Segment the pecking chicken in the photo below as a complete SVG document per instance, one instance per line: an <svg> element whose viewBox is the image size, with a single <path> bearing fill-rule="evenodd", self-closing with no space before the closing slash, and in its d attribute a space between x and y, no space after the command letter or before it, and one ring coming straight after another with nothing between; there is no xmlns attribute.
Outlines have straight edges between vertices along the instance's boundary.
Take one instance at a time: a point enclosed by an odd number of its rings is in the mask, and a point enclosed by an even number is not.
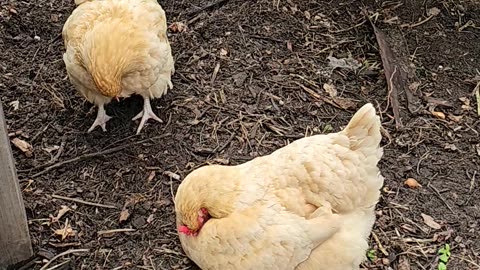
<svg viewBox="0 0 480 270"><path fill-rule="evenodd" d="M71 82L82 95L90 102L98 106L98 110L96 119L88 132L99 126L106 132L105 124L111 117L107 115L104 106L114 98L128 97L134 94L142 95L144 102L144 109L131 120L141 119L137 131L137 135L141 131L146 121L151 118L159 122L163 121L151 110L150 99L160 97L173 87L171 77L175 71L173 58L170 45L167 38L167 27L165 13L156 0L75 0L77 7L65 23L62 33L66 50L63 57L68 75Z"/></svg>
<svg viewBox="0 0 480 270"><path fill-rule="evenodd" d="M236 166L209 165L195 170L187 176L178 188L175 200L176 221L180 240L185 253L202 269L215 270L233 269L293 270L358 270L368 247L368 238L375 220L374 208L378 201L383 180L377 165L383 153L381 146L380 120L371 104L366 104L354 115L345 129L337 133L318 135L300 139L270 154Z"/></svg>

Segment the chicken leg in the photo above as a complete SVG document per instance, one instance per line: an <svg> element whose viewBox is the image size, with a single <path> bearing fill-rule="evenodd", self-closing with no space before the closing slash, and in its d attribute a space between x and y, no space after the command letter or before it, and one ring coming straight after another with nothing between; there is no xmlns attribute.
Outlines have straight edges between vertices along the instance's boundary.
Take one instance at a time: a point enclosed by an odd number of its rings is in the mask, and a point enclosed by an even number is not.
<svg viewBox="0 0 480 270"><path fill-rule="evenodd" d="M133 122L141 117L141 121L138 127L136 135L137 134L138 135L147 121L150 118L162 123L164 122L158 117L155 114L152 110L149 97L144 97L144 107L142 111L133 118L132 119Z"/></svg>
<svg viewBox="0 0 480 270"><path fill-rule="evenodd" d="M100 104L98 107L97 116L93 124L88 130L87 132L89 133L95 129L95 127L100 126L105 133L106 131L106 124L111 118L111 117L107 115L105 110L104 108L104 104Z"/></svg>

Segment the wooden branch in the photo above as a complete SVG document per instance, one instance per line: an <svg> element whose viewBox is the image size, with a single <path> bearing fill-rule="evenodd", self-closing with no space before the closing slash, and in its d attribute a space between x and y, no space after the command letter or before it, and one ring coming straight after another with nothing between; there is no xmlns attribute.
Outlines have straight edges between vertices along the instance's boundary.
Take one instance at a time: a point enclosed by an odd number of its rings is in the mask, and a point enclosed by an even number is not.
<svg viewBox="0 0 480 270"><path fill-rule="evenodd" d="M407 78L405 72L402 68L398 60L386 40L385 34L381 30L377 28L373 22L369 19L374 31L378 44L385 75L387 82L389 90L388 91L388 99L391 105L393 112L395 123L396 128L399 129L402 125L400 113L399 108L399 92L403 92L405 90L406 82Z"/></svg>
<svg viewBox="0 0 480 270"><path fill-rule="evenodd" d="M20 262L29 259L33 254L22 195L16 173L15 165L9 140L2 106L0 101L0 269Z"/></svg>

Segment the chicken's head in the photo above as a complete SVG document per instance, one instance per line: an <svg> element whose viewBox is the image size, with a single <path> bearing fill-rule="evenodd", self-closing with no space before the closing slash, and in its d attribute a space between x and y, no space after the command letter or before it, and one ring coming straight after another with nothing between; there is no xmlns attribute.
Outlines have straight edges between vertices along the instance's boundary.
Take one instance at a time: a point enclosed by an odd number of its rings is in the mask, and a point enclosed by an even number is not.
<svg viewBox="0 0 480 270"><path fill-rule="evenodd" d="M188 217L184 218L184 220L178 228L178 232L190 236L196 236L205 223L209 220L210 217L207 209L203 208L202 208L198 211L197 215L192 215Z"/></svg>
<svg viewBox="0 0 480 270"><path fill-rule="evenodd" d="M202 167L196 170L191 173L186 177L178 188L175 198L175 208L177 219L177 228L179 233L189 236L197 236L210 219L219 219L225 217L233 211L235 201L239 191L234 176L235 174L231 167L223 166L214 165Z"/></svg>

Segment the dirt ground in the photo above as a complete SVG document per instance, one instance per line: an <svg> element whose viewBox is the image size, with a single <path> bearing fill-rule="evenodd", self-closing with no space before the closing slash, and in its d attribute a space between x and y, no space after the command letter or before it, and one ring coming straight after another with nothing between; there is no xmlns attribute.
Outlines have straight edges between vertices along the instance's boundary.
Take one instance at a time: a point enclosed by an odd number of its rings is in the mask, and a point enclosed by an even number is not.
<svg viewBox="0 0 480 270"><path fill-rule="evenodd" d="M452 249L447 269L480 269L480 160L480 118L477 113L474 89L480 78L480 6L472 1L451 0L435 1L373 1L261 0L255 1L227 0L205 9L210 2L202 0L160 1L168 17L168 23L181 22L188 26L185 31L169 33L178 72L173 76L174 89L164 97L153 102L154 111L164 120L163 124L149 122L140 135L134 135L138 123L129 120L142 109L142 98L134 97L107 105L107 112L115 117L108 124L106 134L99 129L86 134L97 113L74 89L67 79L62 57L63 45L60 29L75 6L71 0L49 0L27 1L2 0L0 12L0 91L11 137L25 140L34 147L31 156L13 146L36 257L19 269L38 269L57 254L74 249L86 249L90 251L67 254L53 261L49 267L61 264L58 269L197 269L183 254L176 235L172 196L181 180L192 170L207 163L237 164L272 151L306 135L338 131L361 105L370 101L380 110L385 131L385 154L380 167L386 179L371 242L370 260L362 265L367 269L436 269L439 262L438 250L448 243ZM368 13L377 27L383 31L399 60L408 72L407 87L396 94L389 93L377 41L373 29L363 12ZM345 63L360 63L358 67L332 69L329 64L328 56L351 59ZM396 128L389 96L398 101L401 125ZM404 185L406 178L415 178L422 186L414 190ZM99 203L95 207L84 202Z"/></svg>

